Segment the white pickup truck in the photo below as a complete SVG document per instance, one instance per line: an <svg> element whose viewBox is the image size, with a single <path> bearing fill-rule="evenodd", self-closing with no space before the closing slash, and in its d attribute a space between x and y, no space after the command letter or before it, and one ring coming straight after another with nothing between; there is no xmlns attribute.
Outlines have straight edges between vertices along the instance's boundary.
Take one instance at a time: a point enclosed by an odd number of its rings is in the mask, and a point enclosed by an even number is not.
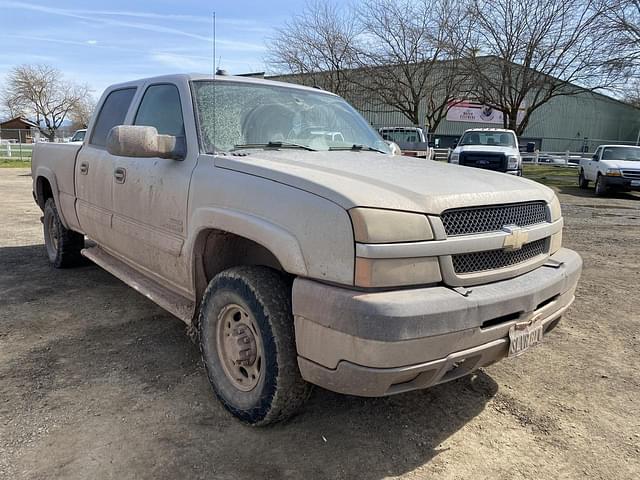
<svg viewBox="0 0 640 480"><path fill-rule="evenodd" d="M453 151L449 155L449 163L491 170L522 176L522 160L516 134L513 130L490 128L467 129Z"/></svg>
<svg viewBox="0 0 640 480"><path fill-rule="evenodd" d="M423 130L418 127L383 127L378 130L384 140L395 143L401 149L401 155L426 159L433 159L433 149L429 145Z"/></svg>
<svg viewBox="0 0 640 480"><path fill-rule="evenodd" d="M610 190L628 191L633 190L640 191L640 147L636 146L612 145L601 145L596 150L592 157L580 159L578 178L579 187L584 189L588 188L590 182L595 182L595 195L604 195Z"/></svg>
<svg viewBox="0 0 640 480"><path fill-rule="evenodd" d="M535 182L492 172L390 155L386 143L349 104L334 94L302 86L248 78L224 76L173 75L122 83L105 90L82 144L40 144L35 147L32 165L34 199L42 210L46 251L54 267L72 267L82 254L185 322L199 345L213 391L228 410L248 424L263 425L288 417L305 401L312 383L347 395L382 396L423 388L460 377L508 356L517 356L541 340L555 327L573 300L582 262L577 253L561 247L563 220L555 192Z"/></svg>

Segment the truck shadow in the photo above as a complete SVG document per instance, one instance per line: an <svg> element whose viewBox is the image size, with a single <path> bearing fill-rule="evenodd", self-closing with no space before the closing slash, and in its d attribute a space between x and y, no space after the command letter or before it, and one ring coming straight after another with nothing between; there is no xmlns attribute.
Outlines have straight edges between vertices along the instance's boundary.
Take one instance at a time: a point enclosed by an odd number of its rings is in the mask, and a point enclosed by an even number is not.
<svg viewBox="0 0 640 480"><path fill-rule="evenodd" d="M630 192L610 191L604 196L596 196L593 188L586 189L582 189L577 186L558 186L557 188L560 193L585 198L596 198L605 200L608 198L632 200L640 200L640 195Z"/></svg>
<svg viewBox="0 0 640 480"><path fill-rule="evenodd" d="M109 274L92 265L70 270L50 269L42 245L0 248L0 376L7 401L0 405L0 415L13 419L11 428L36 430L44 421L48 434L35 439L31 447L15 457L17 467L43 472L55 471L63 478L87 478L86 464L93 464L91 477L100 478L123 472L134 478L178 478L212 476L219 478L357 478L378 479L403 474L429 463L439 452L453 447L445 441L481 413L499 389L495 381L483 372L426 390L374 399L343 396L317 388L299 415L284 423L261 429L247 427L231 417L215 399L202 368L197 347L187 339L182 323ZM95 465L95 453L111 461Z"/></svg>

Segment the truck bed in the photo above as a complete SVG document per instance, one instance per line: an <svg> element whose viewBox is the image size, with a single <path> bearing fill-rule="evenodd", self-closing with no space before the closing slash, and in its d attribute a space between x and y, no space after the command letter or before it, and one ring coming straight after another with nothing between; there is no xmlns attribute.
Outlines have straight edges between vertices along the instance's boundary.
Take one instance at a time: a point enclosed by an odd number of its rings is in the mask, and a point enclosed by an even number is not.
<svg viewBox="0 0 640 480"><path fill-rule="evenodd" d="M68 195L75 196L74 173L76 156L82 145L83 144L55 143L37 143L34 147L32 161L32 174L35 179L40 172L48 171L46 177L55 181L60 192Z"/></svg>

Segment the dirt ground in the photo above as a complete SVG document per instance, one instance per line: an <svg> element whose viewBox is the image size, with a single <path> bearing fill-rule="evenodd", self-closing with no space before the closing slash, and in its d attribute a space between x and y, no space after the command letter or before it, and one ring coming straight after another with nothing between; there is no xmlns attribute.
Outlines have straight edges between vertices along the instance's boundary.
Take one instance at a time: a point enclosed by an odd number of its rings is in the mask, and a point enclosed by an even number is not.
<svg viewBox="0 0 640 480"><path fill-rule="evenodd" d="M602 199L572 187L559 188L566 222L565 245L581 252L585 265L575 304L544 343L516 360L505 360L471 377L423 391L379 399L344 397L317 388L301 414L285 424L263 429L247 428L230 417L213 397L195 346L186 338L182 323L107 273L91 264L74 270L53 270L45 258L38 210L31 198L30 177L25 169L1 169L0 174L0 479L39 479L132 478L305 479L404 478L483 479L640 479L640 225L640 194L624 194Z"/></svg>

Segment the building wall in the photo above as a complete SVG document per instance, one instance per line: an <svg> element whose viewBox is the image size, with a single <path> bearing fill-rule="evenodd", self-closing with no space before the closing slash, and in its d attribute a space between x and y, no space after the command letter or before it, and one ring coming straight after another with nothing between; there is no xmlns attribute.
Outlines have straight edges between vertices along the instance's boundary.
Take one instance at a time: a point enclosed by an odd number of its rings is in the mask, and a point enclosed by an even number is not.
<svg viewBox="0 0 640 480"><path fill-rule="evenodd" d="M589 151L593 151L601 143L623 142L635 143L640 129L640 110L631 106L602 95L586 92L578 95L565 97L556 97L533 113L523 136L523 141L535 141L539 149L546 151L579 151L586 146ZM390 108L381 107L373 102L363 102L353 101L354 105L374 127L408 125L409 121L400 113ZM434 137L450 137L450 141L459 136L468 128L488 127L501 128L500 124L491 124L448 121L444 119L434 133Z"/></svg>

